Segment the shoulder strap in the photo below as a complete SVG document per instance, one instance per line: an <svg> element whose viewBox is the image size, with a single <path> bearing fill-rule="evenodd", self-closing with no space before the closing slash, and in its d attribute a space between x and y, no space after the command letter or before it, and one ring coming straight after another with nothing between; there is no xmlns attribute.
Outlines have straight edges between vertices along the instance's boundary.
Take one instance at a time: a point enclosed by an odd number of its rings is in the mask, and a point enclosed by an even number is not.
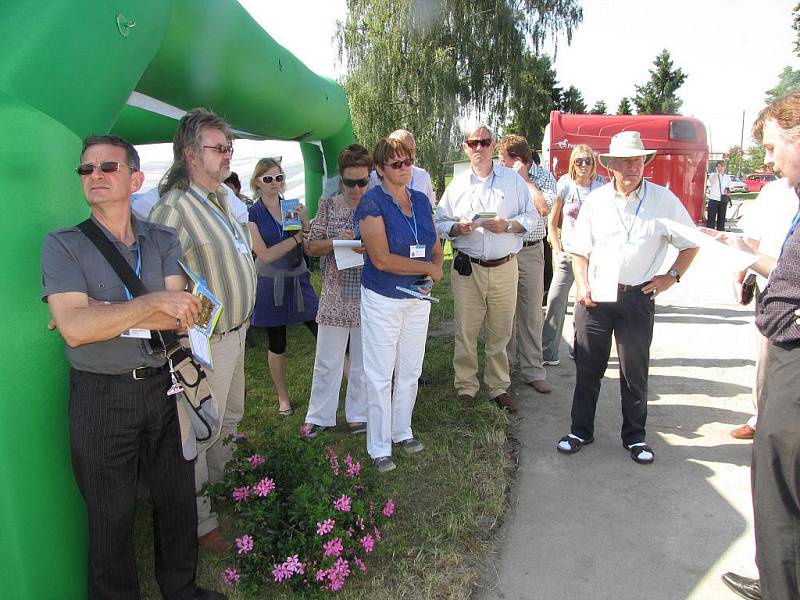
<svg viewBox="0 0 800 600"><path fill-rule="evenodd" d="M94 221L89 218L77 225L78 229L92 242L110 265L126 287L134 297L149 293L142 281L113 244ZM159 331L165 346L168 349L177 344L177 337L173 331Z"/></svg>

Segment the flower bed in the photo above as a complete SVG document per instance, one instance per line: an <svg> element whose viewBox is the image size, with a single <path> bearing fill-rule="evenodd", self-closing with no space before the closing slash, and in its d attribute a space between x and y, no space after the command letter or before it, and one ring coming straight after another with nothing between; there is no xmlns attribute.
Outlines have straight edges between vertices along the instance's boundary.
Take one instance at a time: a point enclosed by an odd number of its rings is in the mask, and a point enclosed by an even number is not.
<svg viewBox="0 0 800 600"><path fill-rule="evenodd" d="M343 588L351 576L367 571L367 559L382 539L381 524L395 512L392 499L377 501L368 482L362 481L360 464L348 454L340 458L334 449L294 435L273 435L258 446L243 436L226 442L234 445L234 454L223 481L207 487L206 494L228 505L232 510L235 528L238 533L231 556L222 573L223 582L250 594L270 585L286 586L298 591L315 589L334 592Z"/></svg>

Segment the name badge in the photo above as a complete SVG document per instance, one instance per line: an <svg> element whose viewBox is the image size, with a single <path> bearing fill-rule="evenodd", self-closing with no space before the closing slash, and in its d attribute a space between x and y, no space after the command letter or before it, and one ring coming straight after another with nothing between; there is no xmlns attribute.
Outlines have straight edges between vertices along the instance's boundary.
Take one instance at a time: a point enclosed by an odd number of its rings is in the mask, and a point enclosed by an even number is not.
<svg viewBox="0 0 800 600"><path fill-rule="evenodd" d="M238 253L243 254L250 254L251 252L247 245L243 241L239 240L235 240L235 246Z"/></svg>
<svg viewBox="0 0 800 600"><path fill-rule="evenodd" d="M130 328L130 329L122 333L120 337L129 338L151 339L151 331L148 329Z"/></svg>
<svg viewBox="0 0 800 600"><path fill-rule="evenodd" d="M426 254L426 249L425 245L420 244L410 245L410 258L425 258Z"/></svg>

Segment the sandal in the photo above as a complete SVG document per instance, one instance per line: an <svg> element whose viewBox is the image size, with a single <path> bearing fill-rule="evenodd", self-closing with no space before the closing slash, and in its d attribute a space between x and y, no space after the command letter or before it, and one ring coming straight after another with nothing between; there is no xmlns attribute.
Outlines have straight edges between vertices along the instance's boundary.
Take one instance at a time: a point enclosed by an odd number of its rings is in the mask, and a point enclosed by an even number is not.
<svg viewBox="0 0 800 600"><path fill-rule="evenodd" d="M572 434L569 434L562 437L557 444L557 449L560 453L567 454L573 454L577 452L585 445L593 443L594 439L593 437L583 440ZM561 444L564 444L568 447L565 447Z"/></svg>
<svg viewBox="0 0 800 600"><path fill-rule="evenodd" d="M632 460L639 464L653 464L655 456L653 451L646 443L639 443L628 445L623 443L623 447L630 452Z"/></svg>
<svg viewBox="0 0 800 600"><path fill-rule="evenodd" d="M278 409L278 414L283 417L288 417L293 415L294 414L294 410L291 406L287 409Z"/></svg>

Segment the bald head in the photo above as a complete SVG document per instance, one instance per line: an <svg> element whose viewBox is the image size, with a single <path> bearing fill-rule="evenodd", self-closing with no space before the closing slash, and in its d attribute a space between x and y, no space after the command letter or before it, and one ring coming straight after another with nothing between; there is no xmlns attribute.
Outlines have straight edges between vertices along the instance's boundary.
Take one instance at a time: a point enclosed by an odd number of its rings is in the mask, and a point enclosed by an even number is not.
<svg viewBox="0 0 800 600"><path fill-rule="evenodd" d="M394 139L400 141L407 146L410 150L412 154L412 158L415 158L416 154L416 145L415 140L411 132L407 130L402 129L398 129L389 134L389 139Z"/></svg>

